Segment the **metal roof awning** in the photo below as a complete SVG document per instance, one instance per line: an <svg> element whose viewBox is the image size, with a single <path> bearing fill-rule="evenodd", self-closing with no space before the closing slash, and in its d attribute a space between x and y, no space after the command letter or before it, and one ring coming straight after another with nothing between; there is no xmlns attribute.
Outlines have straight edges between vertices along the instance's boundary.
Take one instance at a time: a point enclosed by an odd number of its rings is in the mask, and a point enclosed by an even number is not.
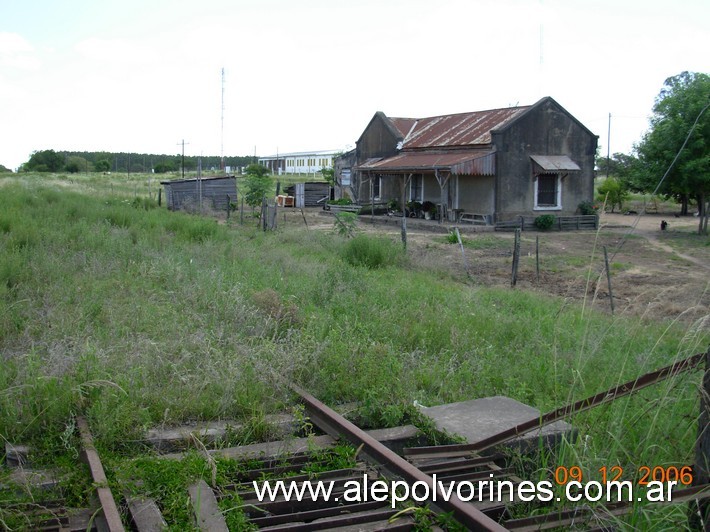
<svg viewBox="0 0 710 532"><path fill-rule="evenodd" d="M495 175L495 152L491 150L468 150L448 153L401 153L395 156L383 159L366 161L355 170L387 173L415 173L432 172L436 170L448 171L457 175Z"/></svg>
<svg viewBox="0 0 710 532"><path fill-rule="evenodd" d="M567 156L563 155L554 156L550 155L531 155L530 157L541 170L543 172L548 172L555 173L575 171L579 171L582 169L576 163Z"/></svg>

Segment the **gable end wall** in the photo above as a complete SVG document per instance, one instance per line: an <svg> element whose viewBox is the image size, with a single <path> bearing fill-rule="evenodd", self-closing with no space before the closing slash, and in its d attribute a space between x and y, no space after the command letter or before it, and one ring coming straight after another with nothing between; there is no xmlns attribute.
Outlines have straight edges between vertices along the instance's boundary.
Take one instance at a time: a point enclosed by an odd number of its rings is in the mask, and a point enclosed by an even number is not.
<svg viewBox="0 0 710 532"><path fill-rule="evenodd" d="M537 216L541 214L574 215L580 202L593 200L594 180L594 161L597 145L597 137L591 133L551 99L546 99L531 109L503 131L493 133L492 141L497 151L496 216L497 221L514 219L518 216ZM566 155L581 167L581 171L571 173L562 179L562 209L544 212L534 210L534 182L531 155Z"/></svg>

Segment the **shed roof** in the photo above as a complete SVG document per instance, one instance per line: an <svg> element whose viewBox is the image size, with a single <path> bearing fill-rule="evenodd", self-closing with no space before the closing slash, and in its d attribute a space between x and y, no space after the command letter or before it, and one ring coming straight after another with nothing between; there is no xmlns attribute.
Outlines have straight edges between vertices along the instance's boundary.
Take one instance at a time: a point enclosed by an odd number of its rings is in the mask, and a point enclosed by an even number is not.
<svg viewBox="0 0 710 532"><path fill-rule="evenodd" d="M160 185L168 185L180 183L193 182L197 182L197 177L190 177L192 178L179 179L160 181ZM213 176L211 177L202 177L200 180L203 182L211 182L221 180L229 179L234 180L236 176Z"/></svg>

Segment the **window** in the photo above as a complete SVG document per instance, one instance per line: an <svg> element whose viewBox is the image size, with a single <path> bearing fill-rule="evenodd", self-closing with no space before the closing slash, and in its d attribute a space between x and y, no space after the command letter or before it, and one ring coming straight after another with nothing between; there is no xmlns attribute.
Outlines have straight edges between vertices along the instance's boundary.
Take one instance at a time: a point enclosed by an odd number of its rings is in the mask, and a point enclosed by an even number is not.
<svg viewBox="0 0 710 532"><path fill-rule="evenodd" d="M374 199L378 199L380 198L381 190L381 182L382 178L378 176L372 178L373 180L373 197Z"/></svg>
<svg viewBox="0 0 710 532"><path fill-rule="evenodd" d="M341 185L344 186L350 186L351 184L351 169L349 168L343 168L341 172Z"/></svg>
<svg viewBox="0 0 710 532"><path fill-rule="evenodd" d="M423 181L423 175L416 175L411 178L410 185L410 201L422 201Z"/></svg>
<svg viewBox="0 0 710 532"><path fill-rule="evenodd" d="M561 184L559 174L553 173L543 173L536 176L535 185L535 210L557 210L561 209Z"/></svg>

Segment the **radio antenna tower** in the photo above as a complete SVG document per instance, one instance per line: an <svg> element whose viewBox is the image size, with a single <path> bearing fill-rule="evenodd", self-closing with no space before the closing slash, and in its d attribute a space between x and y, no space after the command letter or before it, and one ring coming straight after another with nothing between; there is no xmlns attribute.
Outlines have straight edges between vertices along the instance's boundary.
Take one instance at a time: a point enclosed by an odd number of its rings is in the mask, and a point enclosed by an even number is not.
<svg viewBox="0 0 710 532"><path fill-rule="evenodd" d="M225 71L223 66L221 72L221 170L224 171L225 170L224 157L224 114L225 106L224 102L225 86Z"/></svg>

